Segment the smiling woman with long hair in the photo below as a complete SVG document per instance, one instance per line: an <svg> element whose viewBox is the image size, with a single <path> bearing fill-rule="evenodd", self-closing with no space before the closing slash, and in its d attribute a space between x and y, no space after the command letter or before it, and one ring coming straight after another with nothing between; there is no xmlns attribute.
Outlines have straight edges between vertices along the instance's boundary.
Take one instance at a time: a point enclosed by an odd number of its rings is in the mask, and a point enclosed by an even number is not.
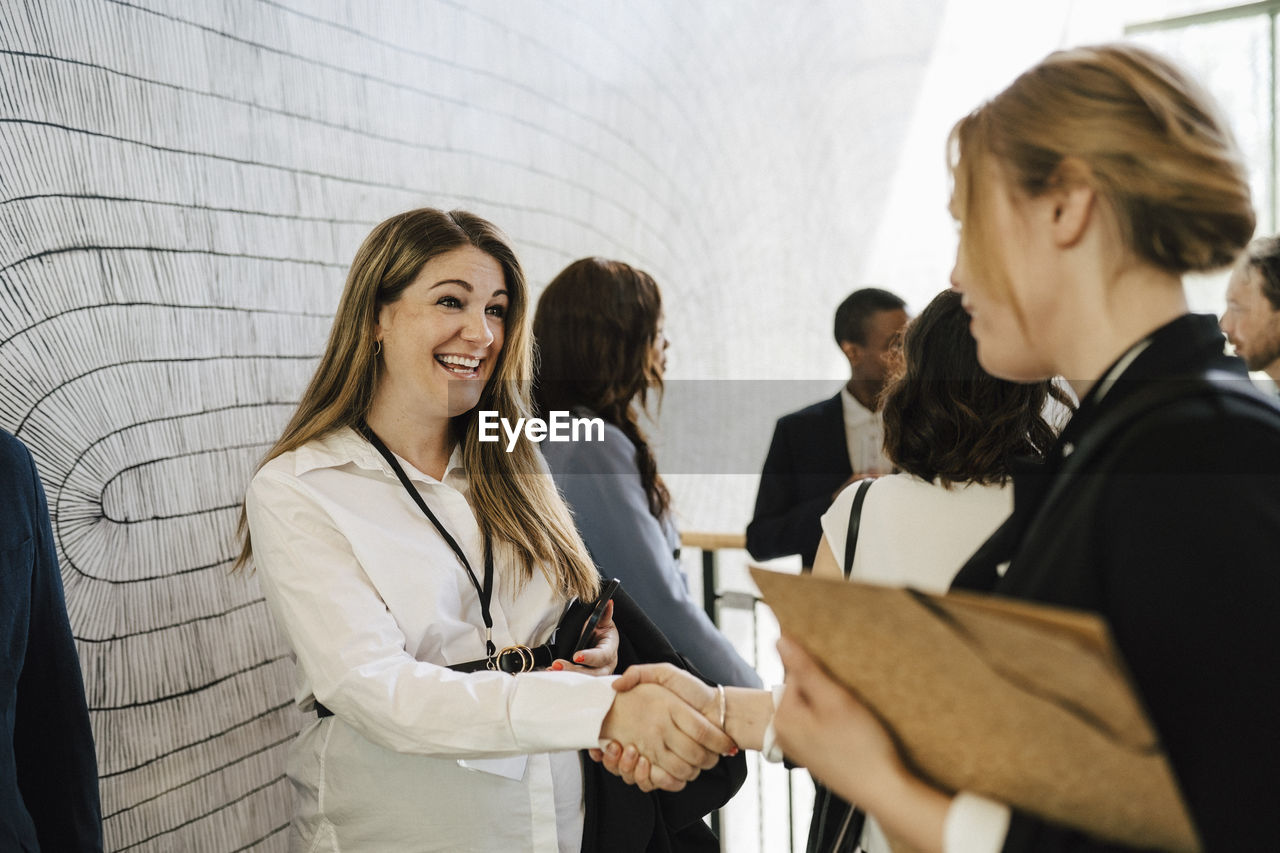
<svg viewBox="0 0 1280 853"><path fill-rule="evenodd" d="M510 420L531 414L527 391L531 360L526 283L516 256L495 226L467 212L420 209L394 216L375 228L356 254L319 367L294 416L248 486L242 564L254 560L268 605L297 658L296 701L311 716L291 748L288 770L297 804L290 830L290 850L532 850L559 853L614 847L583 831L591 817L578 750L595 746L600 737L638 738L678 781L692 779L732 745L696 712L659 687L633 702L613 692L608 675L616 662L618 637L607 614L577 666L554 656L548 641L570 597L594 598L599 578L536 449L525 441L512 448L478 441L478 410L491 410Z"/></svg>

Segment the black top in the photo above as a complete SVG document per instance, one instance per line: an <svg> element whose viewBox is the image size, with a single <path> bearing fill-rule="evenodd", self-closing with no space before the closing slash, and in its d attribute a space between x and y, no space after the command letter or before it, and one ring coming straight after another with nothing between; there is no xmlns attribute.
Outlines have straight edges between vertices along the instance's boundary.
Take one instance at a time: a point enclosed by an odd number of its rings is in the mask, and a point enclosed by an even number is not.
<svg viewBox="0 0 1280 853"><path fill-rule="evenodd" d="M80 853L103 850L96 761L80 668L68 620L44 493L28 450L9 433L0 431L0 650L0 850Z"/></svg>
<svg viewBox="0 0 1280 853"><path fill-rule="evenodd" d="M753 516L746 532L746 548L755 559L765 560L799 553L805 566L812 566L822 535L820 519L832 502L834 494L853 474L849 457L841 395L837 395L779 419L763 468Z"/></svg>
<svg viewBox="0 0 1280 853"><path fill-rule="evenodd" d="M1096 384L1064 431L1043 470L1015 473L1014 513L960 571L952 588L984 589L1013 597L1097 611L1106 618L1162 741L1207 852L1275 849L1280 833L1280 679L1276 676L1280 629L1280 409L1252 389L1241 361L1223 355L1223 338L1213 317L1185 315L1160 329L1109 389ZM1015 811L1005 851L1093 851L1123 849ZM1231 378L1144 408L1156 384L1213 369L1229 371ZM1136 407L1142 412L1086 453L1090 434L1105 431L1108 417ZM1077 447L1079 471L1060 492L1053 487ZM996 575L997 564L1010 562L1003 578Z"/></svg>

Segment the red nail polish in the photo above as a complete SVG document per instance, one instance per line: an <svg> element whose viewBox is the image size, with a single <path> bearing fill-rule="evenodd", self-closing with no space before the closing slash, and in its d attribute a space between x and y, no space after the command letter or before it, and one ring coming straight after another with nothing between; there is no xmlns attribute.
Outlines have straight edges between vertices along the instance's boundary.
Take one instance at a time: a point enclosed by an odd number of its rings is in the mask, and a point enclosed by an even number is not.
<svg viewBox="0 0 1280 853"><path fill-rule="evenodd" d="M551 667L552 670L559 671L563 669L563 664L559 661L554 661Z"/></svg>
<svg viewBox="0 0 1280 853"><path fill-rule="evenodd" d="M574 657L575 662L582 663L585 659L585 654L580 654Z"/></svg>

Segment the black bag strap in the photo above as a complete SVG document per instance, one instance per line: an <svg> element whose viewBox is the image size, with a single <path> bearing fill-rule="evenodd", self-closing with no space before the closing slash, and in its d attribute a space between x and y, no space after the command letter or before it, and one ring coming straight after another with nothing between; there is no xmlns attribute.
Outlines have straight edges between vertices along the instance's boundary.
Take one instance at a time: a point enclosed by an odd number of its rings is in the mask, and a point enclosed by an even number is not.
<svg viewBox="0 0 1280 853"><path fill-rule="evenodd" d="M848 521L843 568L843 576L847 580L850 576L856 550L860 527L860 520L864 501L867 493L874 480L873 478L866 478L859 483L853 501Z"/></svg>
<svg viewBox="0 0 1280 853"><path fill-rule="evenodd" d="M862 849L860 844L867 815L862 809L850 803L846 804L847 812L843 822L831 846L831 853L855 853ZM837 799L833 794L829 794L833 799Z"/></svg>
<svg viewBox="0 0 1280 853"><path fill-rule="evenodd" d="M1134 393L1087 431L1065 461L1048 493L1042 501L1032 524L1037 526L1049 519L1048 510L1068 490L1078 476L1098 456L1112 448L1114 438L1126 428L1147 415L1175 402L1213 395L1224 395L1273 415L1277 407L1248 384L1244 377L1221 369L1208 368L1196 373L1156 380Z"/></svg>
<svg viewBox="0 0 1280 853"><path fill-rule="evenodd" d="M815 794L813 815L804 853L859 853L862 834L867 814L833 793L825 785L815 780Z"/></svg>
<svg viewBox="0 0 1280 853"><path fill-rule="evenodd" d="M482 585L474 572L465 554L455 539L427 505L421 495L411 482L394 455L370 427L362 420L357 429L382 456L391 468L408 494L433 525L454 553L466 572L479 597L485 630L486 658L494 658L497 650L492 640L492 619L490 609L493 586L493 563L491 538L488 532L484 532L484 580Z"/></svg>
<svg viewBox="0 0 1280 853"><path fill-rule="evenodd" d="M866 815L862 810L836 796L824 786L817 785L814 820L812 825L808 848L815 853L842 853L858 850ZM874 482L874 478L865 478L858 484L850 510L844 552L843 575L846 580L850 577L859 535L862 510L867 493Z"/></svg>

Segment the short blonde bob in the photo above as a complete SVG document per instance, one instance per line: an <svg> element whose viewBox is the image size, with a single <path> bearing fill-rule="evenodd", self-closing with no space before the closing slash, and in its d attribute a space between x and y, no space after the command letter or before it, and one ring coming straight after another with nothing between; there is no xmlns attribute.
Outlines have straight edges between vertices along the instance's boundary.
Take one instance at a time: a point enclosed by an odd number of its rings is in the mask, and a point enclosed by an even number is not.
<svg viewBox="0 0 1280 853"><path fill-rule="evenodd" d="M975 273L1008 292L1007 273L991 267L998 236L989 232L990 169L995 168L1008 184L1032 199L1062 180L1060 165L1071 156L1088 168L1085 178L1113 214L1122 244L1136 260L1175 274L1216 269L1231 264L1248 242L1256 224L1246 171L1232 136L1211 98L1185 73L1161 56L1135 45L1122 43L1057 51L1017 78L1008 88L956 123L949 137L948 159L954 182L952 208L963 224L961 241Z"/></svg>

